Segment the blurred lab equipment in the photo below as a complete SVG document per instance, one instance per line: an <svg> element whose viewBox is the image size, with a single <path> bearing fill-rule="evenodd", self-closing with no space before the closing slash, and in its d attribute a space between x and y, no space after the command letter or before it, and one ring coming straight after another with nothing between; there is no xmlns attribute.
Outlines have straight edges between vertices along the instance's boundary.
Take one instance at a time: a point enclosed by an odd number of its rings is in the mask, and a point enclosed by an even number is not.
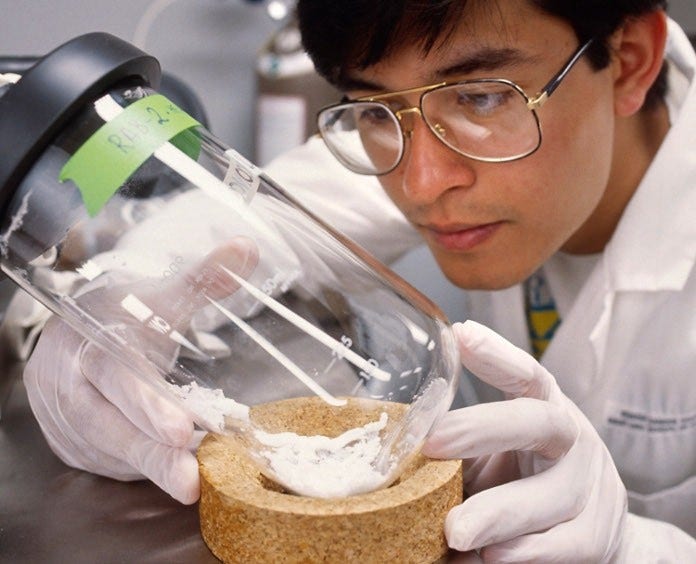
<svg viewBox="0 0 696 564"><path fill-rule="evenodd" d="M449 408L456 384L458 354L448 322L435 306L356 245L302 208L290 195L247 160L206 131L202 124L157 91L160 73L158 61L130 45L105 33L92 33L67 42L36 63L21 76L6 76L0 99L0 209L0 265L2 272L69 324L86 339L81 360L108 355L193 416L203 430L242 437L248 456L266 476L296 493L328 497L375 490L391 484L414 457L436 418ZM297 481L297 454L284 455L288 433L295 432L289 420L267 427L255 407L296 398L362 413L365 427L343 429L358 434L358 443L375 439L378 446L360 459L368 464L372 479L351 486L351 464L334 464L339 490L323 490L315 484ZM345 436L328 450L341 457L356 441ZM325 461L326 445L301 451Z"/></svg>
<svg viewBox="0 0 696 564"><path fill-rule="evenodd" d="M269 2L269 13L283 14L284 23L260 50L256 63L256 76L257 90L255 136L255 161L263 167L274 158L304 142L316 132L316 114L320 108L340 98L341 94L316 72L313 63L303 48L297 22L290 7L281 2Z"/></svg>
<svg viewBox="0 0 696 564"><path fill-rule="evenodd" d="M208 116L205 108L198 96L191 87L177 76L166 71L162 71L158 91L209 130ZM41 58L36 56L6 56L0 56L0 75L9 74L23 75Z"/></svg>

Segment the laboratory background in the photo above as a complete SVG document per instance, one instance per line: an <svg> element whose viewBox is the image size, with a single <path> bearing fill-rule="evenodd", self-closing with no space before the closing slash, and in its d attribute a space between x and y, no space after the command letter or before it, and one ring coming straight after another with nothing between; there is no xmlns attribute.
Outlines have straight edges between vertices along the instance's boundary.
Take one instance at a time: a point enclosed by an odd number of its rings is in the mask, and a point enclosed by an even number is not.
<svg viewBox="0 0 696 564"><path fill-rule="evenodd" d="M295 0L118 0L0 0L0 58L41 56L74 36L93 31L105 31L131 42L159 60L165 72L193 95L201 105L211 132L256 164L262 166L278 154L298 144L313 133L314 115L318 108L335 100L337 95L323 80L314 74L310 63L299 50L299 37L287 24ZM425 247L413 251L392 266L395 270L439 305L452 320L462 319L465 315L460 293L444 278ZM669 0L669 13L691 35L696 34L696 0Z"/></svg>

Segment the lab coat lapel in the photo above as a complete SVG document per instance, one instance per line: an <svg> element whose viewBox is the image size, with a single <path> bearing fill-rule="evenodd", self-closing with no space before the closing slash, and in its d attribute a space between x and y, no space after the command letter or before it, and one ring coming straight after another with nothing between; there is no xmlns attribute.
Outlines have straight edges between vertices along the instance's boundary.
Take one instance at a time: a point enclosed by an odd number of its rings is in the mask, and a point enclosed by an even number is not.
<svg viewBox="0 0 696 564"><path fill-rule="evenodd" d="M609 291L606 269L600 260L581 292L576 304L562 322L541 361L557 379L564 392L577 401L587 396L592 390L604 358L613 301L613 293ZM527 324L525 316L523 285L516 285L510 288L494 292L468 292L468 311L471 318L489 326L508 340L523 350L531 351Z"/></svg>
<svg viewBox="0 0 696 564"><path fill-rule="evenodd" d="M609 284L604 261L600 260L593 270L570 311L562 321L541 362L556 378L562 390L578 404L582 403L593 391L604 363L614 298L614 293Z"/></svg>

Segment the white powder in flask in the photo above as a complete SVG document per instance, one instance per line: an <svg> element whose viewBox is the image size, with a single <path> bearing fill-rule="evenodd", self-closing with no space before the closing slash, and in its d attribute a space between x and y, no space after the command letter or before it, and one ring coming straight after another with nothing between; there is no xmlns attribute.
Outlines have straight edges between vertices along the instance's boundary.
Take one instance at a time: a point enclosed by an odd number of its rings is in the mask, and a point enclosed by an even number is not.
<svg viewBox="0 0 696 564"><path fill-rule="evenodd" d="M380 432L386 426L388 418L387 413L382 413L379 420L367 424L362 427L351 429L334 438L321 435L311 436L299 435L291 432L269 433L262 431L255 431L255 436L260 443L269 448L259 453L268 460L268 464L281 484L293 492L302 495L323 498L344 497L373 491L382 486L390 473L390 467L384 475L375 468L382 444Z"/></svg>
<svg viewBox="0 0 696 564"><path fill-rule="evenodd" d="M225 418L229 417L243 421L249 421L249 407L225 396L221 389L210 389L199 386L195 381L190 384L181 386L170 384L170 388L176 396L180 398L187 408L200 419L199 423L203 424L207 429L222 432L225 428Z"/></svg>

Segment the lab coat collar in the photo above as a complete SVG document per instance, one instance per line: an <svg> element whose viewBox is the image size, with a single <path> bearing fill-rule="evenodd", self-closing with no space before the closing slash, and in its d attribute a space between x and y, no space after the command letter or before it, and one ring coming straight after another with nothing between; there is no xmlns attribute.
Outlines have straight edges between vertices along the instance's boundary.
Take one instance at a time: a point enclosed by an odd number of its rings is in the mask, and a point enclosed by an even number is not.
<svg viewBox="0 0 696 564"><path fill-rule="evenodd" d="M690 82L684 100L677 100L678 111L671 128L656 156L628 205L605 252L605 265L610 287L616 291L680 290L692 269L696 258L696 157L693 143L696 126L696 54L685 34L677 24L670 20L667 56L674 68Z"/></svg>

